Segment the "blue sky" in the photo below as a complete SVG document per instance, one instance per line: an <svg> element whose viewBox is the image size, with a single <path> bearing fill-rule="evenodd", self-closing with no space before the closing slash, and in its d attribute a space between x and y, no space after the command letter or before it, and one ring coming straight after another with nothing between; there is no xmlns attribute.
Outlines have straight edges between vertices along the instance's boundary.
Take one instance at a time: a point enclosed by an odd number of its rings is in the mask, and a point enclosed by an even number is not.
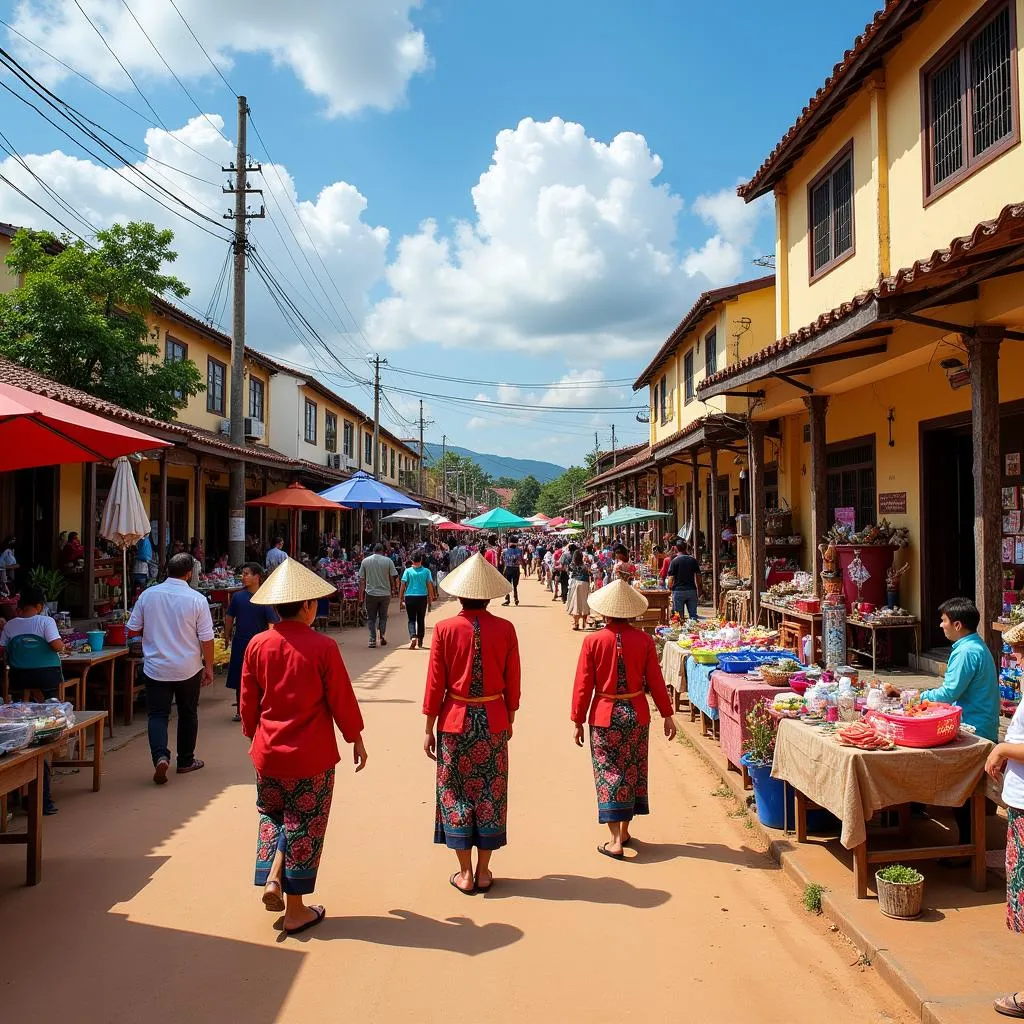
<svg viewBox="0 0 1024 1024"><path fill-rule="evenodd" d="M503 454L576 463L615 423L620 443L645 439L634 410L646 402L621 383L633 379L702 289L763 273L750 260L773 249L771 208L742 206L732 195L736 183L756 168L872 15L873 2L765 4L745 1L715 5L649 0L639 3L520 0L515 4L436 0L378 5L375 1L257 0L227 15L202 0L177 0L178 8L235 89L244 93L281 174L264 173L269 219L253 226L253 238L291 298L315 327L325 347L287 325L256 275L250 275L250 343L321 371L347 397L367 407L367 390L339 372L338 359L359 379L367 375L366 354L378 348L397 370L384 372L392 405L402 417L414 415L417 391L428 392L429 438ZM78 110L164 164L149 167L211 216L227 206L217 187L235 135L234 99L188 34L169 0L81 0L172 136L159 131L8 32L4 46ZM92 224L141 216L176 227L182 254L175 270L194 287L189 302L202 311L225 300L213 292L226 245L171 216L91 159L6 91L0 97L4 133L32 168ZM4 20L153 120L146 103L74 4L31 0L1 4ZM46 217L0 183L0 219L44 225ZM200 107L227 136L217 136L131 20L129 7ZM52 211L55 203L7 156L3 173ZM251 133L249 149L260 160L268 155ZM389 408L390 427L410 433Z"/></svg>

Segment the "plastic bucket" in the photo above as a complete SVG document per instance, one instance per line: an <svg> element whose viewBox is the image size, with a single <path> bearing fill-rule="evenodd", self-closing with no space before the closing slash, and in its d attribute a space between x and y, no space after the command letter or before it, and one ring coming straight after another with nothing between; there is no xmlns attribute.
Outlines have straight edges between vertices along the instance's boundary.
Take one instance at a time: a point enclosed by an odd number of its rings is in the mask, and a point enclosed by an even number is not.
<svg viewBox="0 0 1024 1024"><path fill-rule="evenodd" d="M791 787L787 794L785 782L771 777L771 766L751 762L745 753L740 759L751 778L759 821L769 828L782 829L788 824L791 829L796 827L794 792ZM807 816L808 832L814 834L829 834L838 831L841 824L835 816L823 808L809 810Z"/></svg>
<svg viewBox="0 0 1024 1024"><path fill-rule="evenodd" d="M102 630L93 630L86 633L87 640L90 647L93 652L98 652L103 650L106 633Z"/></svg>
<svg viewBox="0 0 1024 1024"><path fill-rule="evenodd" d="M126 636L126 624L116 624L108 625L105 632L106 642L113 646L123 646L127 643Z"/></svg>

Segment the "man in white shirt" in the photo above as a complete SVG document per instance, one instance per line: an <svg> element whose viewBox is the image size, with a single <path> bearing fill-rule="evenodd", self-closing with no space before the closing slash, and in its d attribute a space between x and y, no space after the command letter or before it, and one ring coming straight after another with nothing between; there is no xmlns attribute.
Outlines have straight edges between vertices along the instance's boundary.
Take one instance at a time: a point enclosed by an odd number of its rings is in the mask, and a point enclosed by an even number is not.
<svg viewBox="0 0 1024 1024"><path fill-rule="evenodd" d="M198 707L201 688L213 682L214 648L214 629L207 600L187 584L193 569L193 555L183 552L171 557L167 565L168 577L163 583L145 590L136 603L126 627L130 636L142 635L144 662L143 668L148 714L148 733L154 767L153 781L157 784L166 783L170 762L168 743L168 721L173 697L178 709L177 744L177 774L184 774L204 768L204 762L194 757L198 728Z"/></svg>
<svg viewBox="0 0 1024 1024"><path fill-rule="evenodd" d="M275 538L274 545L266 552L265 565L268 573L272 572L278 565L286 561L289 557L284 548L284 538L279 536Z"/></svg>

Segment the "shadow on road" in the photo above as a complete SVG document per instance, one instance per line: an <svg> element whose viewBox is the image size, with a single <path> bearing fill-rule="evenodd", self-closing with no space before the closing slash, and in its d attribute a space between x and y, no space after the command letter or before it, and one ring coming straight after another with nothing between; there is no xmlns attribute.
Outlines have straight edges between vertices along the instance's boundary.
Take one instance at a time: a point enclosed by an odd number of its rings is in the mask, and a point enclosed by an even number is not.
<svg viewBox="0 0 1024 1024"><path fill-rule="evenodd" d="M495 922L479 925L465 917L454 917L443 920L438 920L401 909L394 909L386 917L366 916L327 918L322 925L301 938L288 941L331 940L351 940L398 947L433 949L469 956L476 956L508 946L524 938L524 932L513 925Z"/></svg>
<svg viewBox="0 0 1024 1024"><path fill-rule="evenodd" d="M572 901L620 905L643 909L650 909L666 903L671 897L671 893L658 889L639 888L621 879L612 877L593 877L558 874L549 874L536 879L498 878L492 891L485 898L489 900L518 897L554 901Z"/></svg>
<svg viewBox="0 0 1024 1024"><path fill-rule="evenodd" d="M632 845L636 853L625 860L644 864L659 863L681 858L707 860L764 870L778 870L778 865L758 851L747 847L736 849L720 844L689 843L685 844L656 844L643 842L634 837Z"/></svg>

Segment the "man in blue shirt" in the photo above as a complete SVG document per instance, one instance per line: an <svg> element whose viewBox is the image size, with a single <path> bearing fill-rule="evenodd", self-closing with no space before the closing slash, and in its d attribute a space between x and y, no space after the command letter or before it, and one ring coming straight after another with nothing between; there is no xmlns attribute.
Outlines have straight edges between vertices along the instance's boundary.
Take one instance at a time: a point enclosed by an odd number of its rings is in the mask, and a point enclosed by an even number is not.
<svg viewBox="0 0 1024 1024"><path fill-rule="evenodd" d="M518 587L520 579L520 570L524 560L522 550L518 544L518 538L513 536L508 539L507 544L501 554L502 573L513 586L512 595L506 595L503 606L510 606L510 596L514 596L515 606L519 606Z"/></svg>

